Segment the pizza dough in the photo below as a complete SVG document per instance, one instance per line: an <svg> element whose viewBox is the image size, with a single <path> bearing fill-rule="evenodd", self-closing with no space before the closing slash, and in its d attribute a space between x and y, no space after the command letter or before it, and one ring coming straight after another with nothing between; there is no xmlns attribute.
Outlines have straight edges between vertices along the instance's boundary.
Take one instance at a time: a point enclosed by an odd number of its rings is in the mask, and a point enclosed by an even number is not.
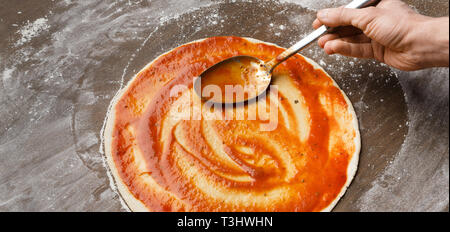
<svg viewBox="0 0 450 232"><path fill-rule="evenodd" d="M227 108L207 106L199 100L192 88L193 79L208 67L224 59L238 55L251 55L266 61L285 50L275 45L247 38L231 37L214 37L186 44L160 56L139 72L115 98L108 113L104 135L106 160L122 198L131 211L331 211L350 184L356 172L360 147L360 137L357 119L351 103L328 74L314 62L298 54L281 64L275 71L273 77L273 87L265 97L242 106Z"/></svg>

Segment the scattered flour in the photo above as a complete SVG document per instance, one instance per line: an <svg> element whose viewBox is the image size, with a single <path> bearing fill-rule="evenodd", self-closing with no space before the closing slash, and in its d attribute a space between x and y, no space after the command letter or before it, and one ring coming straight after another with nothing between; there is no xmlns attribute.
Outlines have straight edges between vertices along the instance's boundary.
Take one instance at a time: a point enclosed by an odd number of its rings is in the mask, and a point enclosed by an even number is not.
<svg viewBox="0 0 450 232"><path fill-rule="evenodd" d="M320 66L325 67L327 66L327 63L323 60L321 59L319 62Z"/></svg>
<svg viewBox="0 0 450 232"><path fill-rule="evenodd" d="M23 45L39 35L42 32L49 29L50 27L51 26L47 24L49 19L45 18L39 18L33 22L29 22L29 21L20 29L17 32L21 37L15 44L16 47Z"/></svg>
<svg viewBox="0 0 450 232"><path fill-rule="evenodd" d="M16 67L10 67L12 68L7 68L3 71L2 76L3 81L5 82L11 78L13 73L16 69Z"/></svg>
<svg viewBox="0 0 450 232"><path fill-rule="evenodd" d="M325 1L311 0L302 0L304 1L296 0L282 0L279 2L284 3L293 3L301 6L308 9L313 10L317 10L330 7L336 7L343 6L349 3L351 1L349 0L331 0L324 2Z"/></svg>

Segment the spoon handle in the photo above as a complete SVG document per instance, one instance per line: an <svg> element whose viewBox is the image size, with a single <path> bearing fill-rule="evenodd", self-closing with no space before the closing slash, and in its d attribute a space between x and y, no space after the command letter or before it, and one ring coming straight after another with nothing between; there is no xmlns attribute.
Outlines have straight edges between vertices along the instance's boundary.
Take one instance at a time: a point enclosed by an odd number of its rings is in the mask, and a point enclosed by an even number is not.
<svg viewBox="0 0 450 232"><path fill-rule="evenodd" d="M323 35L329 32L332 28L326 27L328 26L323 25L288 49L282 53L272 60L267 63L267 67L269 67L271 72L275 68L282 62L286 60L295 54L299 52L315 41ZM362 8L376 4L380 1L378 0L355 0L345 6L345 8L356 9Z"/></svg>

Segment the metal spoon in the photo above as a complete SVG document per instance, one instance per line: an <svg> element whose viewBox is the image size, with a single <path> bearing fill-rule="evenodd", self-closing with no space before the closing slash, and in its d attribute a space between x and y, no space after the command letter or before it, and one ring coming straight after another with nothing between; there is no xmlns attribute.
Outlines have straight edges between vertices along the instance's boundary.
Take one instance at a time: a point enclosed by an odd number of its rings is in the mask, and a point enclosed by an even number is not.
<svg viewBox="0 0 450 232"><path fill-rule="evenodd" d="M245 102L256 98L265 92L268 88L270 84L273 70L281 63L305 48L323 35L331 31L332 28L323 25L294 45L273 59L266 63L258 58L250 56L236 56L220 62L212 66L202 73L194 82L194 90L198 96L211 103L229 104ZM375 4L380 1L370 0L355 0L344 7L346 8L357 9L366 7Z"/></svg>

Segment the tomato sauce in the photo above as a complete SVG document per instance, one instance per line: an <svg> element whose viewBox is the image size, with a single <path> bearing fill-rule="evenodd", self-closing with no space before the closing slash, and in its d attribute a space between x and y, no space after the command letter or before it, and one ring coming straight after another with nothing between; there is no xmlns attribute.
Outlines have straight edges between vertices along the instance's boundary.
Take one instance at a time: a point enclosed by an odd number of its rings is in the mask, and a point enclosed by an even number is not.
<svg viewBox="0 0 450 232"><path fill-rule="evenodd" d="M237 55L251 55L267 62L285 50L271 45L250 42L244 38L234 37L215 37L181 46L162 56L138 74L116 104L112 143L112 156L121 180L127 187L130 193L151 211L321 211L336 199L346 183L348 165L356 150L355 139L357 132L352 123L354 119L344 96L325 72L315 68L298 54L290 58L275 69L274 76L286 75L304 99L288 99L281 90L278 99L267 98L262 101L279 101L284 113L279 112L279 123L274 131L262 132L258 130L261 120L173 120L169 113L174 106L183 106L180 96L171 96L170 92L173 87L179 85L191 86L195 78L215 63ZM295 116L296 107L303 107L308 113L308 125L303 125ZM308 127L306 139L301 138L298 127ZM246 105L246 110L252 106Z"/></svg>

